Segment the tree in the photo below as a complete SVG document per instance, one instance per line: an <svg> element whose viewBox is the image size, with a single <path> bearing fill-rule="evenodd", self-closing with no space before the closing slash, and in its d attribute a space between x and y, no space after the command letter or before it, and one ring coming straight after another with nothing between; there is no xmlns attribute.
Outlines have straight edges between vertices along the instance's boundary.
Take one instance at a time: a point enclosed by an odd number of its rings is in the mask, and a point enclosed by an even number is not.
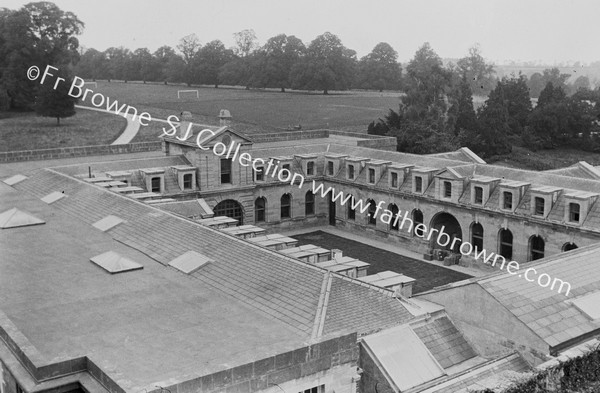
<svg viewBox="0 0 600 393"><path fill-rule="evenodd" d="M132 55L129 49L122 47L110 47L103 52L107 62L108 78L109 82L112 79L122 80L126 82L132 78L133 65L131 61Z"/></svg>
<svg viewBox="0 0 600 393"><path fill-rule="evenodd" d="M194 59L198 51L202 47L198 38L195 34L190 34L180 39L180 41L177 47L183 56L183 60L185 65L183 75L184 82L189 86L191 85L194 79Z"/></svg>
<svg viewBox="0 0 600 393"><path fill-rule="evenodd" d="M234 39L236 43L235 54L241 58L245 58L251 55L258 47L258 43L256 35L253 29L247 29L239 32L234 33Z"/></svg>
<svg viewBox="0 0 600 393"><path fill-rule="evenodd" d="M145 85L146 81L153 80L154 72L153 56L147 48L139 48L134 51L131 59L133 67L133 73L132 79L137 80L142 80Z"/></svg>
<svg viewBox="0 0 600 393"><path fill-rule="evenodd" d="M54 117L57 121L56 125L60 126L60 118L70 117L76 114L74 106L77 100L68 94L72 79L63 71L56 74L65 79L55 86L56 77L47 77L43 84L39 88L35 103L35 110L39 115L47 117Z"/></svg>
<svg viewBox="0 0 600 393"><path fill-rule="evenodd" d="M414 57L408 64L406 68L407 75L404 79L405 92L405 96L401 97L401 108L404 112L405 117L411 120L417 120L437 123L437 128L442 129L445 125L448 107L448 94L451 90L452 75L450 71L444 68L441 58L435 53L428 43L424 43L422 47L417 50Z"/></svg>
<svg viewBox="0 0 600 393"><path fill-rule="evenodd" d="M155 64L154 65L154 69L158 76L156 80L162 80L166 85L170 78L169 69L169 65L176 63L179 58L174 49L168 46L162 46L156 50L153 55Z"/></svg>
<svg viewBox="0 0 600 393"><path fill-rule="evenodd" d="M73 13L63 11L51 2L34 2L26 5L16 11L12 11L5 8L0 8L0 90L9 97L10 107L15 108L32 109L39 82L30 80L26 77L29 66L36 65L42 70L48 64L60 69L70 67L76 63L79 56L78 50L79 43L75 36L80 34L84 25Z"/></svg>
<svg viewBox="0 0 600 393"><path fill-rule="evenodd" d="M490 94L488 99L480 109L480 119L482 118L489 124L493 124L496 130L503 130L514 135L520 135L527 125L528 117L531 111L532 107L525 75L520 74L516 77L513 73L510 77L504 77L499 81L494 90ZM500 122L504 125L499 126Z"/></svg>
<svg viewBox="0 0 600 393"><path fill-rule="evenodd" d="M400 64L397 62L398 54L388 43L382 42L375 46L371 53L361 59L358 65L358 86L367 89L376 89L380 91L396 89L400 88L402 74Z"/></svg>
<svg viewBox="0 0 600 393"><path fill-rule="evenodd" d="M494 68L492 64L487 64L481 54L481 51L478 45L469 48L469 55L457 61L457 65L461 74L465 73L469 82L470 87L473 94L487 96L494 87L497 81L494 76L495 72Z"/></svg>
<svg viewBox="0 0 600 393"><path fill-rule="evenodd" d="M465 72L454 94L456 97L455 102L451 108L450 111L455 118L454 125L455 134L458 134L462 131L474 135L478 134L479 128L478 120L473 105L473 97L470 85L470 80L466 72Z"/></svg>
<svg viewBox="0 0 600 393"><path fill-rule="evenodd" d="M555 88L552 82L548 82L545 88L542 90L538 99L537 107L543 107L555 103L559 103L563 102L566 98L566 94L562 88L558 86Z"/></svg>
<svg viewBox="0 0 600 393"><path fill-rule="evenodd" d="M108 79L109 77L108 63L105 54L95 49L92 48L84 51L80 56L80 60L75 69L75 74L82 78L95 80L100 79Z"/></svg>
<svg viewBox="0 0 600 393"><path fill-rule="evenodd" d="M538 72L537 72L533 74L532 74L528 82L528 86L530 90L530 97L535 98L539 97L540 93L544 89L545 85L542 74Z"/></svg>
<svg viewBox="0 0 600 393"><path fill-rule="evenodd" d="M582 75L577 78L573 83L573 92L576 92L581 89L587 90L585 89L590 89L591 86L589 78L586 76Z"/></svg>
<svg viewBox="0 0 600 393"><path fill-rule="evenodd" d="M242 85L249 89L255 78L252 66L256 59L255 54L258 44L257 38L253 30L247 29L233 34L237 45L233 50L235 56L227 63L223 66L219 74L219 78L225 83L233 85Z"/></svg>
<svg viewBox="0 0 600 393"><path fill-rule="evenodd" d="M217 89L220 83L219 74L220 69L233 58L233 54L231 50L225 48L224 44L220 40L215 40L208 43L198 51L194 62L196 75L195 80L202 84L212 84Z"/></svg>
<svg viewBox="0 0 600 393"><path fill-rule="evenodd" d="M254 63L257 79L255 83L263 87L271 87L280 88L283 93L286 88L290 87L290 75L292 69L306 50L305 46L300 39L294 36L288 36L281 34L269 39L262 48L258 51L256 60Z"/></svg>
<svg viewBox="0 0 600 393"><path fill-rule="evenodd" d="M346 48L338 37L332 33L326 32L313 40L308 47L306 53L293 68L291 73L292 85L294 88L311 90L322 90L323 94L327 94L331 89L343 90L350 88L355 75L356 55L355 51Z"/></svg>

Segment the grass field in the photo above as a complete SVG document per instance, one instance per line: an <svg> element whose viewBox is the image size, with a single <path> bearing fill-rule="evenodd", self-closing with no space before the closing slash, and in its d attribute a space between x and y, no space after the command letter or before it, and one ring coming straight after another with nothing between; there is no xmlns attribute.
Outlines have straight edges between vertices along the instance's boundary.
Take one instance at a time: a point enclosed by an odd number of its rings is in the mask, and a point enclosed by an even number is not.
<svg viewBox="0 0 600 393"><path fill-rule="evenodd" d="M249 90L234 88L190 87L167 85L113 82L99 81L97 88L91 87L94 91L134 107L139 111L147 111L155 118L165 119L170 115L177 115L183 111L190 111L193 115L193 122L208 124L218 124L218 114L221 109L229 109L233 118L233 125L237 130L249 133L278 131L292 126L301 125L303 129L333 128L364 132L370 122L384 116L390 108L397 110L400 93L356 92L333 92L329 95L301 92L282 92L267 90ZM177 99L177 90L198 89L200 98L188 94L185 98ZM81 105L91 105L88 99Z"/></svg>
<svg viewBox="0 0 600 393"><path fill-rule="evenodd" d="M61 119L61 125L56 127L56 118L40 117L33 113L21 113L11 114L10 117L0 119L0 151L13 151L91 145L110 144L119 136L126 126L126 118L94 111L82 110L77 110L77 114L69 118Z"/></svg>

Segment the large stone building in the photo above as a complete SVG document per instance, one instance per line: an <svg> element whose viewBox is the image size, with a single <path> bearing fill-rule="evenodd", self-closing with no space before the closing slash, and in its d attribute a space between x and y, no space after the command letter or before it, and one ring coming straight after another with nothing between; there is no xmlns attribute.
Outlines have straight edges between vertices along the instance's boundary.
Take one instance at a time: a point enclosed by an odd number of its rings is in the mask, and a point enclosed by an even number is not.
<svg viewBox="0 0 600 393"><path fill-rule="evenodd" d="M303 393L464 392L471 387L494 386L493 377L499 373L524 371L598 335L598 316L588 297L600 288L593 256L600 236L599 171L584 163L559 171L538 173L488 165L467 149L431 157L396 153L393 139L329 131L294 132L247 137L226 127L196 131L186 141L182 134L164 138L164 157L76 164L17 174L0 182L0 382L1 393L43 392L220 393L280 392ZM271 233L301 226L328 225L424 253L440 247L411 229L373 217L381 200L383 208L431 228L445 227L450 234L507 257L535 266L571 282L574 299L502 273L455 283L408 298L397 290L391 290L302 261L201 223L206 217L228 216L244 224L256 224ZM366 203L364 212L313 193L313 180ZM567 275L567 269L580 264L586 270ZM536 311L535 301L543 302L542 313Z"/></svg>

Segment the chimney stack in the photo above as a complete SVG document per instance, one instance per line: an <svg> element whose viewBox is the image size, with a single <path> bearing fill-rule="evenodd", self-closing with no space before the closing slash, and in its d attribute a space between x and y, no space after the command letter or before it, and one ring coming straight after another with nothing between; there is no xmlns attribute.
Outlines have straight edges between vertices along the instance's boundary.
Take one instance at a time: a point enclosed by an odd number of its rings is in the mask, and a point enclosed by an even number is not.
<svg viewBox="0 0 600 393"><path fill-rule="evenodd" d="M232 117L231 115L229 111L230 110L222 109L221 108L219 115L220 123L220 127L230 126Z"/></svg>
<svg viewBox="0 0 600 393"><path fill-rule="evenodd" d="M181 112L181 117L180 121L179 130L177 134L178 137L183 138L186 136L188 128L192 122L192 116L191 112L187 111L183 111L185 112Z"/></svg>

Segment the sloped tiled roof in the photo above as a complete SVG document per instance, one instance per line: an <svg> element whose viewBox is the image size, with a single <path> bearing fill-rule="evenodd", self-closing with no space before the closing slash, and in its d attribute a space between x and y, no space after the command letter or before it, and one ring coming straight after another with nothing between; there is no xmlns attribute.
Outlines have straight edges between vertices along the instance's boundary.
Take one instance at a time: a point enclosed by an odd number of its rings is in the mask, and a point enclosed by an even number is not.
<svg viewBox="0 0 600 393"><path fill-rule="evenodd" d="M519 275L495 274L490 277L477 280L484 289L488 292L534 332L552 347L596 330L600 328L600 320L593 321L569 302L569 300L596 291L600 291L600 269L598 269L598 257L600 250L600 244L580 248L566 253L558 254L535 262L521 265L521 270L531 267L536 268L538 277L544 273L549 275L552 279L559 279L570 284L571 288L569 296L565 295L567 287L563 288L562 293L558 293L559 281L553 290L542 287L535 282L529 282ZM530 272L529 278L534 278Z"/></svg>
<svg viewBox="0 0 600 393"><path fill-rule="evenodd" d="M454 365L475 357L476 354L472 347L468 344L463 336L447 317L441 317L427 324L412 328L415 332L424 343L442 367L446 369Z"/></svg>
<svg viewBox="0 0 600 393"><path fill-rule="evenodd" d="M194 250L215 261L191 275L198 280L289 325L293 329L309 335L312 331L322 284L323 270L247 243L236 238L188 221L127 198L49 170L40 170L15 187L35 195L44 195L56 189L64 190L70 197L55 202L53 206L91 224L110 214L116 215L126 221L107 232L115 239L138 250L165 265L188 250ZM386 294L352 283L338 284L338 279L334 279L333 291L338 296L332 296L328 316L332 320L325 323L325 333L331 333L344 329L353 329L360 332L391 323L403 323L412 317L400 303ZM227 249L223 250L223 241L227 241ZM344 286L342 291L337 291L338 285Z"/></svg>

